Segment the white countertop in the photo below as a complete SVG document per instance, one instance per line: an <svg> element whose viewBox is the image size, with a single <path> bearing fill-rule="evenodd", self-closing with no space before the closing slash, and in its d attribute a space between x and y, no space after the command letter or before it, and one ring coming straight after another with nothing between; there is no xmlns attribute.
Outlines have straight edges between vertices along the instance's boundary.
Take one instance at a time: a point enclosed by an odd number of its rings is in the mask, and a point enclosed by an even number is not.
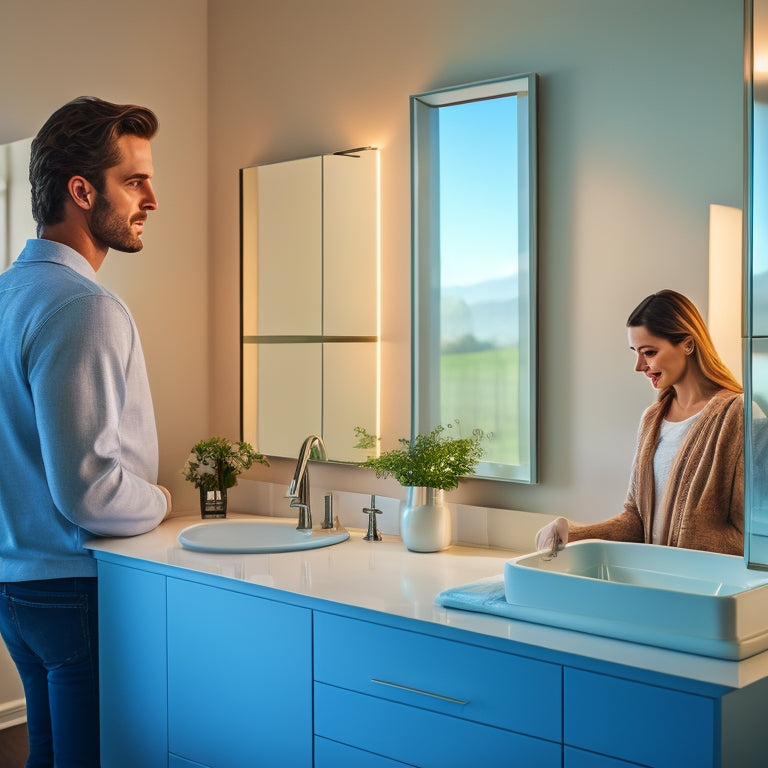
<svg viewBox="0 0 768 768"><path fill-rule="evenodd" d="M768 651L739 662L693 655L478 613L443 608L434 604L435 595L445 589L503 573L505 561L523 552L456 545L440 553L416 553L408 551L398 537L385 535L380 542L364 542L365 530L350 529L350 540L324 548L274 554L216 554L192 552L181 547L177 538L182 528L203 522L199 515L172 516L151 533L131 538L94 538L85 543L89 549L219 576L291 593L432 623L594 659L731 687L742 687L768 675ZM234 514L230 519L250 519L249 515Z"/></svg>

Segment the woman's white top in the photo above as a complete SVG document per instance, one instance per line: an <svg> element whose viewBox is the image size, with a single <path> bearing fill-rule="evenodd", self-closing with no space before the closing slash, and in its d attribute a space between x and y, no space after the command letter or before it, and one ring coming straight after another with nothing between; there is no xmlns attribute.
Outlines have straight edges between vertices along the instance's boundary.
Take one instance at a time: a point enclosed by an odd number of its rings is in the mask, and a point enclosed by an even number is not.
<svg viewBox="0 0 768 768"><path fill-rule="evenodd" d="M662 421L660 435L654 458L655 504L651 540L652 544L667 544L661 539L666 520L662 510L662 502L667 482L672 466L680 448L694 422L699 416L700 412L680 422Z"/></svg>

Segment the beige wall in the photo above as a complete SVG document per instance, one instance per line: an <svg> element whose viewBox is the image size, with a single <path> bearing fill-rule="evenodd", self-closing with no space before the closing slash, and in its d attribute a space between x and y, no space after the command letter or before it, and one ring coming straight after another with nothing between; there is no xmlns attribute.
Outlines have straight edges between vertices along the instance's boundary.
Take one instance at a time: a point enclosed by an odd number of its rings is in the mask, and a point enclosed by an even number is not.
<svg viewBox="0 0 768 768"><path fill-rule="evenodd" d="M129 3L70 0L66 3L37 0L5 0L0 33L0 144L33 135L52 111L77 95L94 95L114 101L146 104L157 112L161 128L153 147L159 210L150 217L141 254L110 253L98 278L127 301L139 326L146 355L160 437L160 481L172 488L180 502L192 497L179 472L190 447L206 432L208 417L208 340L207 101L206 0L133 0Z"/></svg>
<svg viewBox="0 0 768 768"><path fill-rule="evenodd" d="M634 371L623 325L631 309L650 292L667 286L688 293L706 312L708 211L710 203L742 206L742 0L578 0L391 0L379 3L342 0L210 0L209 9L210 199L212 287L212 425L215 432L236 433L238 426L238 167L368 144L381 148L383 251L383 430L391 439L409 433L410 228L408 95L439 87L529 71L540 73L540 324L541 484L535 487L465 480L451 499L469 504L564 514L587 521L620 512L627 485L636 425L654 393ZM313 472L313 478L330 488L400 494L400 488L355 468L331 467ZM287 483L289 463L279 462L251 475Z"/></svg>
<svg viewBox="0 0 768 768"><path fill-rule="evenodd" d="M156 110L162 127L153 147L159 210L149 219L143 252L136 255L110 253L99 278L128 302L139 326L147 360L159 430L161 455L160 481L168 485L181 500L192 495L178 472L191 446L208 429L208 317L207 272L208 266L207 179L206 0L131 0L130 4L105 0L3 0L0 13L0 144L33 135L52 111L76 95L87 94L121 102L138 102ZM20 683L2 648L0 652L0 721L6 704L23 697Z"/></svg>

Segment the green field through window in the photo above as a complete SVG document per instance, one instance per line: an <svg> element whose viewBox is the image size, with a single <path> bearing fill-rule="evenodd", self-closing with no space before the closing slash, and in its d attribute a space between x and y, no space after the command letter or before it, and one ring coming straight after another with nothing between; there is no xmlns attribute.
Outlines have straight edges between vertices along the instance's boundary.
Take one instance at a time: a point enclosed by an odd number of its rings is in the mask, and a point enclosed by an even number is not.
<svg viewBox="0 0 768 768"><path fill-rule="evenodd" d="M519 423L519 351L517 347L470 352L441 353L441 420L443 424L453 423L458 419L460 436L469 436L474 428L479 428L488 433L492 433L492 439L483 442L486 454L483 460L491 462L519 462L519 437L515 426Z"/></svg>

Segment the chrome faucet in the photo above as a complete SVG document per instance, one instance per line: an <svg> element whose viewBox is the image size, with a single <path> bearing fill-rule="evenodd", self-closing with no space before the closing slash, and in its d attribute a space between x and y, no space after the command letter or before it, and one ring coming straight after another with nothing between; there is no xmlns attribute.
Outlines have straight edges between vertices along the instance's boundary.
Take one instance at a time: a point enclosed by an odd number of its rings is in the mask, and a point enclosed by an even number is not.
<svg viewBox="0 0 768 768"><path fill-rule="evenodd" d="M300 450L293 478L285 494L286 498L291 498L290 507L299 509L297 530L308 530L312 528L312 523L310 501L310 492L308 463L313 446L317 445L322 460L327 460L326 449L322 438L316 435L311 435L304 440Z"/></svg>

